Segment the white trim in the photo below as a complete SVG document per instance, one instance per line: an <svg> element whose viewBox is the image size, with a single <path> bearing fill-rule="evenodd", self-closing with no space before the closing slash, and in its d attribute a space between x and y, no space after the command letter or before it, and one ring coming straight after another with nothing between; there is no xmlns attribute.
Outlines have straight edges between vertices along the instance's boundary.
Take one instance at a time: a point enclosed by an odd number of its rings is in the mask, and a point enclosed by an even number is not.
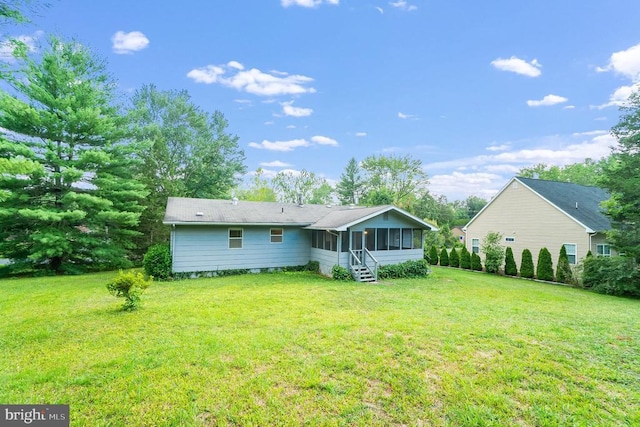
<svg viewBox="0 0 640 427"><path fill-rule="evenodd" d="M273 227L269 229L270 243L271 244L282 244L284 241L284 228L282 227ZM273 237L280 237L280 241L279 242L275 242L273 241ZM277 235L272 234L273 230L280 230L280 234L275 234Z"/></svg>
<svg viewBox="0 0 640 427"><path fill-rule="evenodd" d="M230 227L227 234L228 238L228 249L241 249L243 248L243 244L244 234L243 228L239 227ZM241 231L241 235L238 239L238 237L231 237L230 233L231 233L232 230L237 231ZM240 247L231 247L231 243L232 239L234 241L240 241Z"/></svg>

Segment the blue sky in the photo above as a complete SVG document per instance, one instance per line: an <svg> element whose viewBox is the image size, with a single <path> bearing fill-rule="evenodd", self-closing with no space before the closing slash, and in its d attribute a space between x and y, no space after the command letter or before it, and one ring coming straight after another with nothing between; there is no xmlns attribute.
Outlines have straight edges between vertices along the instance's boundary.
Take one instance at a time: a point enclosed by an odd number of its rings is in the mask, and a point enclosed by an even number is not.
<svg viewBox="0 0 640 427"><path fill-rule="evenodd" d="M618 108L640 80L640 32L637 25L640 3L636 0L533 1L529 2L495 1L261 0L172 1L156 0L52 0L50 7L39 12L30 25L8 30L33 46L34 51L50 32L76 38L108 61L108 68L125 93L131 93L146 83L154 83L161 89L186 89L201 109L222 111L229 121L229 131L238 135L250 172L262 167L268 175L284 170L298 171L305 168L336 183L351 156L361 160L372 154L410 155L421 160L430 179L429 190L452 201L474 195L489 199L521 168L541 163L562 165L607 155L615 142L608 130L619 120ZM0 59L7 60L0 44Z"/></svg>

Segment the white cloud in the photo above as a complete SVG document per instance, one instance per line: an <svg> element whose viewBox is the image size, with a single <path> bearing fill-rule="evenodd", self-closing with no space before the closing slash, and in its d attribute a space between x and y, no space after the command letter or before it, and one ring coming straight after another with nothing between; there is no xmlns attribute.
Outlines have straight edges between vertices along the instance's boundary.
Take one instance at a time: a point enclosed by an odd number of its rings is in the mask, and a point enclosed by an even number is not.
<svg viewBox="0 0 640 427"><path fill-rule="evenodd" d="M211 84L215 83L241 91L261 96L270 96L293 95L308 93L315 93L315 89L307 86L314 80L312 78L301 75L291 75L281 72L269 74L261 71L255 68L245 70L243 65L235 61L231 61L225 65L208 65L204 67L193 69L186 75L197 83Z"/></svg>
<svg viewBox="0 0 640 427"><path fill-rule="evenodd" d="M384 14L384 10L380 7L377 7L376 5L375 9L381 13L379 14Z"/></svg>
<svg viewBox="0 0 640 427"><path fill-rule="evenodd" d="M576 108L574 105L566 105L568 106L564 106L563 109L570 110L572 110Z"/></svg>
<svg viewBox="0 0 640 427"><path fill-rule="evenodd" d="M411 114L405 114L401 112L398 112L397 115L398 118L403 119L416 119L416 116Z"/></svg>
<svg viewBox="0 0 640 427"><path fill-rule="evenodd" d="M486 150L491 151L497 152L498 151L504 151L510 148L510 145L508 144L502 144L500 145L494 145L486 147Z"/></svg>
<svg viewBox="0 0 640 427"><path fill-rule="evenodd" d="M21 35L13 38L16 42L23 43L27 47L28 52L32 53L37 51L36 44L37 40L45 33L42 31L37 31L31 35ZM15 60L13 53L16 46L15 43L10 40L5 40L0 43L0 60L6 62L13 63Z"/></svg>
<svg viewBox="0 0 640 427"><path fill-rule="evenodd" d="M315 143L321 145L338 146L338 142L335 140L331 138L324 136L314 136L310 139Z"/></svg>
<svg viewBox="0 0 640 427"><path fill-rule="evenodd" d="M636 91L640 89L640 83L637 83L631 86L622 86L618 88L611 94L609 98L609 102L596 106L591 106L591 108L600 109L611 107L618 107L625 106L630 96Z"/></svg>
<svg viewBox="0 0 640 427"><path fill-rule="evenodd" d="M287 125L286 128L289 129L294 129L297 127L294 125Z"/></svg>
<svg viewBox="0 0 640 427"><path fill-rule="evenodd" d="M409 11L409 12L417 10L417 6L408 4L405 0L397 0L399 1L389 3L392 7L397 8L404 11Z"/></svg>
<svg viewBox="0 0 640 427"><path fill-rule="evenodd" d="M293 107L293 100L288 102L284 102L280 104L283 108L283 112L286 116L301 117L305 117L310 116L314 111L310 108Z"/></svg>
<svg viewBox="0 0 640 427"><path fill-rule="evenodd" d="M451 174L439 175L430 176L429 181L429 191L438 194L444 194L455 195L457 199L464 199L471 195L475 195L485 199L489 199L498 192L501 187L503 177L497 174L482 172L478 172L464 173L455 171Z"/></svg>
<svg viewBox="0 0 640 427"><path fill-rule="evenodd" d="M491 65L500 70L511 72L531 77L537 77L541 75L540 68L543 66L535 59L530 62L526 62L525 60L513 56L508 59L499 58L491 62Z"/></svg>
<svg viewBox="0 0 640 427"><path fill-rule="evenodd" d="M339 0L285 0L281 0L281 5L284 7L297 6L309 8L314 8L324 3L326 4L337 5L339 4Z"/></svg>
<svg viewBox="0 0 640 427"><path fill-rule="evenodd" d="M566 102L569 100L564 97L552 94L544 96L542 100L528 100L527 105L531 107L550 106Z"/></svg>
<svg viewBox="0 0 640 427"><path fill-rule="evenodd" d="M613 53L610 58L609 64L605 67L598 67L596 71L603 72L612 71L618 74L620 74L630 79L631 81L636 82L640 81L640 44L631 47L626 50Z"/></svg>
<svg viewBox="0 0 640 427"><path fill-rule="evenodd" d="M114 52L118 54L129 54L146 48L149 44L149 40L142 32L134 31L126 33L122 31L117 31L112 37L112 47Z"/></svg>
<svg viewBox="0 0 640 427"><path fill-rule="evenodd" d="M365 132L357 132L356 131L355 136L359 137L363 137L367 136L367 133Z"/></svg>
<svg viewBox="0 0 640 427"><path fill-rule="evenodd" d="M276 160L277 161L267 162L262 162L261 161L260 166L268 167L281 168L292 166L291 164Z"/></svg>

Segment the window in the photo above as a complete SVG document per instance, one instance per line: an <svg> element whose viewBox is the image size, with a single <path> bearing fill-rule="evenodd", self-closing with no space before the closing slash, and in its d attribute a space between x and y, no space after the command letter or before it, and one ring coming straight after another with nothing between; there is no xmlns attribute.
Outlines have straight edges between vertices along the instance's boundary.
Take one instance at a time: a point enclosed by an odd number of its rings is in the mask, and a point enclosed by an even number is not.
<svg viewBox="0 0 640 427"><path fill-rule="evenodd" d="M324 232L324 249L327 250L331 250L331 242L332 244L331 234L325 231Z"/></svg>
<svg viewBox="0 0 640 427"><path fill-rule="evenodd" d="M413 249L422 249L423 245L423 230L421 229L413 229Z"/></svg>
<svg viewBox="0 0 640 427"><path fill-rule="evenodd" d="M229 248L242 248L243 230L244 229L229 229L228 233L229 239Z"/></svg>
<svg viewBox="0 0 640 427"><path fill-rule="evenodd" d="M404 228L403 230L402 228L402 249L411 249L413 244L412 229L408 228Z"/></svg>
<svg viewBox="0 0 640 427"><path fill-rule="evenodd" d="M311 243L313 248L318 248L318 235L317 230L312 230L311 233Z"/></svg>
<svg viewBox="0 0 640 427"><path fill-rule="evenodd" d="M376 246L375 247L376 233L376 229L372 228L366 228L365 231L365 245L366 249L370 251L374 251Z"/></svg>
<svg viewBox="0 0 640 427"><path fill-rule="evenodd" d="M398 228L391 228L393 229L389 229L389 249L392 250L399 250L401 241L400 232L401 230Z"/></svg>
<svg viewBox="0 0 640 427"><path fill-rule="evenodd" d="M507 242L515 242L515 237L506 237L505 240Z"/></svg>
<svg viewBox="0 0 640 427"><path fill-rule="evenodd" d="M273 243L282 243L283 241L283 229L281 228L270 229L270 242Z"/></svg>
<svg viewBox="0 0 640 427"><path fill-rule="evenodd" d="M376 230L377 238L377 243L376 247L378 251L384 250L388 250L388 229L386 228L379 228Z"/></svg>
<svg viewBox="0 0 640 427"><path fill-rule="evenodd" d="M568 260L571 265L575 265L577 261L577 255L576 257L577 251L577 245L575 244L564 244L564 245L567 255Z"/></svg>
<svg viewBox="0 0 640 427"><path fill-rule="evenodd" d="M471 244L472 249L472 253L476 253L477 254L479 253L480 243L479 239L472 239L472 246Z"/></svg>
<svg viewBox="0 0 640 427"><path fill-rule="evenodd" d="M345 232L341 232L341 252L348 252L349 250L349 233L350 232L346 231Z"/></svg>
<svg viewBox="0 0 640 427"><path fill-rule="evenodd" d="M596 247L596 252L598 256L602 256L609 257L611 256L611 249L609 244L597 244Z"/></svg>

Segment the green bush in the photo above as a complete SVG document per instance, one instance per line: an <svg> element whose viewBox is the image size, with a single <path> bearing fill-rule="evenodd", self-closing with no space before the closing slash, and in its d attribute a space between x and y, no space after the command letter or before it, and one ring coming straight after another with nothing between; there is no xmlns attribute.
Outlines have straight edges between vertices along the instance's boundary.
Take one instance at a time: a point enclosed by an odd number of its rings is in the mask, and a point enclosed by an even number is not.
<svg viewBox="0 0 640 427"><path fill-rule="evenodd" d="M581 262L582 278L582 286L587 289L600 293L612 295L617 295L640 296L640 272L637 264L634 259L621 256L616 257L588 256Z"/></svg>
<svg viewBox="0 0 640 427"><path fill-rule="evenodd" d="M502 239L502 234L495 232L488 232L483 241L481 250L485 255L485 269L487 273L491 273L498 274L504 261L505 255L504 249L500 243Z"/></svg>
<svg viewBox="0 0 640 427"><path fill-rule="evenodd" d="M482 265L481 259L479 255L475 253L471 253L471 269L477 271L482 271L483 268Z"/></svg>
<svg viewBox="0 0 640 427"><path fill-rule="evenodd" d="M458 268L459 266L460 268L460 257L456 248L454 246L451 251L449 255L449 266Z"/></svg>
<svg viewBox="0 0 640 427"><path fill-rule="evenodd" d="M573 282L573 273L567 256L566 249L564 245L562 245L559 256L556 269L556 281L562 283L566 283L568 284Z"/></svg>
<svg viewBox="0 0 640 427"><path fill-rule="evenodd" d="M429 252L429 256L428 260L431 265L438 265L439 261L439 258L437 248L435 245L432 245Z"/></svg>
<svg viewBox="0 0 640 427"><path fill-rule="evenodd" d="M466 250L466 246L463 246L461 250L460 257L460 268L467 269L471 269L471 255L467 249Z"/></svg>
<svg viewBox="0 0 640 427"><path fill-rule="evenodd" d="M306 270L311 272L319 274L320 272L320 265L319 261L309 261L309 262L306 266Z"/></svg>
<svg viewBox="0 0 640 427"><path fill-rule="evenodd" d="M536 270L536 278L540 280L550 281L554 281L554 275L552 259L551 255L547 248L541 248L538 257L537 265Z"/></svg>
<svg viewBox="0 0 640 427"><path fill-rule="evenodd" d="M440 267L441 266L449 266L449 256L446 247L443 247L440 253L439 260Z"/></svg>
<svg viewBox="0 0 640 427"><path fill-rule="evenodd" d="M521 263L520 270L520 276L524 278L534 278L534 267L533 263L532 254L529 249L524 249L522 253Z"/></svg>
<svg viewBox="0 0 640 427"><path fill-rule="evenodd" d="M125 298L122 308L126 311L132 311L137 310L140 306L141 294L149 287L152 282L152 278L146 281L142 273L130 271L125 273L120 271L118 275L114 280L107 284L107 288L112 295L116 297L121 297Z"/></svg>
<svg viewBox="0 0 640 427"><path fill-rule="evenodd" d="M352 281L354 280L348 269L344 267L340 266L336 264L332 268L332 277L334 280L343 281Z"/></svg>
<svg viewBox="0 0 640 427"><path fill-rule="evenodd" d="M517 276L517 266L514 257L513 253L512 248L508 246L505 251L505 275L512 276Z"/></svg>
<svg viewBox="0 0 640 427"><path fill-rule="evenodd" d="M424 260L410 260L402 263L385 265L379 267L378 272L378 278L381 279L415 278L425 277L429 275L430 271L428 261Z"/></svg>
<svg viewBox="0 0 640 427"><path fill-rule="evenodd" d="M169 245L167 244L158 244L150 247L145 255L143 259L143 266L146 274L158 280L169 280L172 276L172 262Z"/></svg>

